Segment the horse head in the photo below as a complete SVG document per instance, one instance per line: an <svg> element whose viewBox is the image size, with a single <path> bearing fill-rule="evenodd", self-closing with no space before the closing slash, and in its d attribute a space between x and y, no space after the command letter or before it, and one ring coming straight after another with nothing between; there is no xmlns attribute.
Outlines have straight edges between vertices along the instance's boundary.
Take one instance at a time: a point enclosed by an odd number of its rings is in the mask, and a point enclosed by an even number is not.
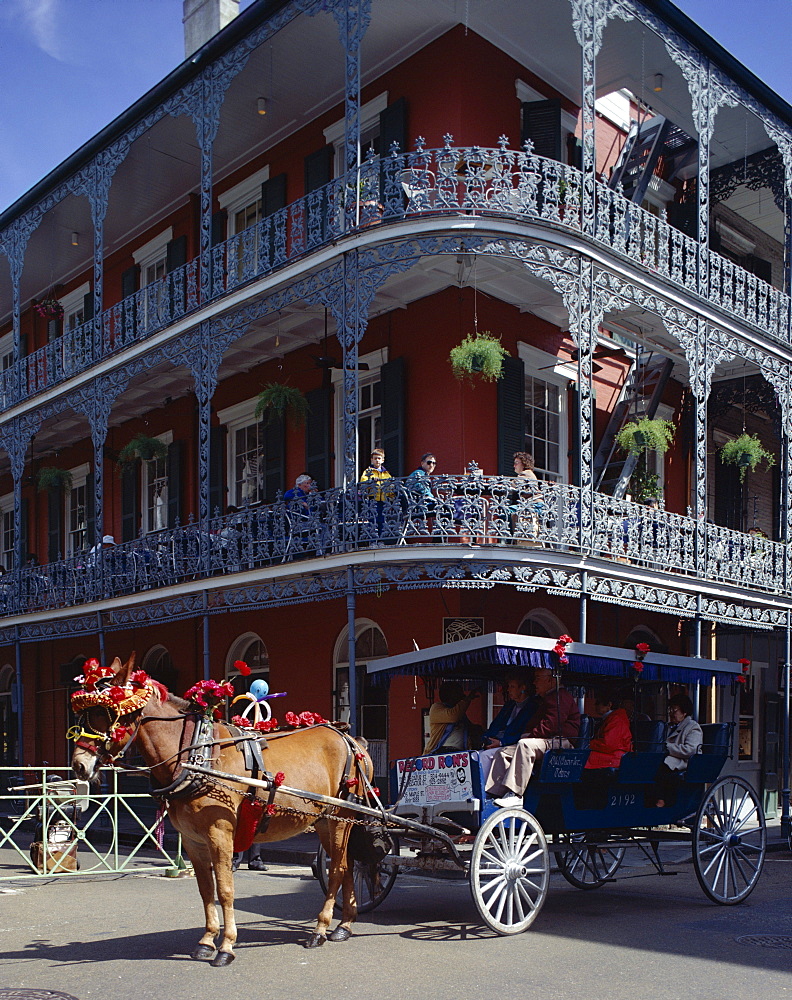
<svg viewBox="0 0 792 1000"><path fill-rule="evenodd" d="M97 660L86 661L83 677L78 679L84 687L72 694L72 706L79 719L78 724L70 730L69 736L75 743L71 767L79 780L96 781L101 767L118 759L136 736L141 715L152 697L161 702L167 695L162 686L142 671L135 671L135 652L124 665L117 656L109 667L101 667Z"/></svg>

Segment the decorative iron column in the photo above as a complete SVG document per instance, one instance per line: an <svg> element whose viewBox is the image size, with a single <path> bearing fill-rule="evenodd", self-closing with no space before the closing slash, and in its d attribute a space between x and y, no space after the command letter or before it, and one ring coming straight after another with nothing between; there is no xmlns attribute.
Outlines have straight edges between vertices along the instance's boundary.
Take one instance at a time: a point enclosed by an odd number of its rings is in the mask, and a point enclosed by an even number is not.
<svg viewBox="0 0 792 1000"><path fill-rule="evenodd" d="M577 423L578 441L576 451L579 458L578 479L580 494L579 542L582 551L589 552L593 544L594 492L594 435L595 405L593 387L593 352L602 315L603 308L594 286L594 269L590 260L581 259L577 298L570 301L570 332L578 348L578 394L579 416Z"/></svg>
<svg viewBox="0 0 792 1000"><path fill-rule="evenodd" d="M584 233L593 235L595 231L596 205L596 147L595 143L596 59L602 43L602 33L607 20L606 4L601 0L571 0L573 25L581 51L582 160L582 189L581 193L582 227Z"/></svg>

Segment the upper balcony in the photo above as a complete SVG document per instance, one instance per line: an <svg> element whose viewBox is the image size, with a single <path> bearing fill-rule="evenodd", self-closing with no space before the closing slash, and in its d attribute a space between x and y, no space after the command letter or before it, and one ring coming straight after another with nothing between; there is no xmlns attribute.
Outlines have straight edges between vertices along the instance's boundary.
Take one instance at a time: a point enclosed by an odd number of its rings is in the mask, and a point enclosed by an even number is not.
<svg viewBox="0 0 792 1000"><path fill-rule="evenodd" d="M572 486L495 477L437 476L422 490L411 479L386 481L381 500L375 489L359 484L347 491L333 490L310 494L300 500L255 506L212 519L207 532L195 524L150 533L135 541L89 551L45 565L30 566L4 577L0 590L0 613L6 617L62 610L141 593L149 600L162 593L231 589L265 579L269 567L284 581L296 574L295 562L313 559L312 571L332 570L338 555L345 566L351 554L380 548L377 563L394 564L415 561L460 562L460 580L466 575L460 561L472 557L514 567L540 559L544 565L570 570L588 567L592 572L635 579L645 586L651 581L694 593L699 586L730 588L733 599L756 591L767 599L786 592L788 549L783 543L598 493L590 517L581 517L581 492Z"/></svg>
<svg viewBox="0 0 792 1000"><path fill-rule="evenodd" d="M583 254L586 244L632 266L636 281L661 282L689 299L692 307L706 304L786 347L792 346L792 312L788 295L710 248L703 253L697 241L598 180L595 186L595 212L592 232L583 232L583 176L576 168L525 150L510 149L505 138L498 147L456 146L449 137L443 147L370 158L366 163L284 207L173 270L8 367L0 376L0 399L5 410L48 391L113 356L141 344L195 313L220 312L231 293L236 293L298 261L310 259L317 251L364 236L367 244L392 243L427 229L438 232L463 220L483 234L501 231L496 224L531 226L534 237L557 243L573 235Z"/></svg>

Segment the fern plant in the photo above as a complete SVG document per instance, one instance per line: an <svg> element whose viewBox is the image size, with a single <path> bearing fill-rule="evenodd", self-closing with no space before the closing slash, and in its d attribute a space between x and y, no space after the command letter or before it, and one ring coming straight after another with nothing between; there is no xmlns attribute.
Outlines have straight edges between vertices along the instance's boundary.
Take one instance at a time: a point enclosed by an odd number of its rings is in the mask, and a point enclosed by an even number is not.
<svg viewBox="0 0 792 1000"><path fill-rule="evenodd" d="M669 421L657 418L648 418L644 417L637 421L630 421L616 434L616 443L620 449L632 455L639 455L646 450L665 453L673 442L675 431L674 425Z"/></svg>
<svg viewBox="0 0 792 1000"><path fill-rule="evenodd" d="M449 357L454 375L459 379L473 379L477 376L484 381L494 381L500 379L503 373L503 359L509 356L509 352L503 347L499 339L493 336L487 331L467 335L462 342L451 350Z"/></svg>
<svg viewBox="0 0 792 1000"><path fill-rule="evenodd" d="M158 438L140 433L132 438L129 442L120 449L118 456L118 461L121 466L128 466L138 460L143 461L149 461L156 458L165 458L167 454L167 445Z"/></svg>
<svg viewBox="0 0 792 1000"><path fill-rule="evenodd" d="M720 459L725 464L735 464L739 470L741 483L744 480L749 467L754 472L760 462L764 461L768 469L776 464L774 455L766 450L756 435L750 435L744 432L739 437L725 441L720 450Z"/></svg>
<svg viewBox="0 0 792 1000"><path fill-rule="evenodd" d="M304 424L310 409L307 399L303 392L297 388L284 383L268 383L260 393L255 411L256 418L261 418L266 412L268 424L275 420L283 420L287 414L298 424Z"/></svg>

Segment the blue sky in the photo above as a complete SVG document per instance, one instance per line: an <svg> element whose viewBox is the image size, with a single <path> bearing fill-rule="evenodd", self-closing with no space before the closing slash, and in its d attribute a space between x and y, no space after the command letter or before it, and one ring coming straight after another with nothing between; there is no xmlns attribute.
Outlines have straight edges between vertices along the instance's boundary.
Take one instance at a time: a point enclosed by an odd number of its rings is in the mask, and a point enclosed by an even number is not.
<svg viewBox="0 0 792 1000"><path fill-rule="evenodd" d="M167 74L183 60L182 0L0 0L0 210L4 209ZM679 7L792 104L792 70L788 53L792 34L792 0L676 0Z"/></svg>

